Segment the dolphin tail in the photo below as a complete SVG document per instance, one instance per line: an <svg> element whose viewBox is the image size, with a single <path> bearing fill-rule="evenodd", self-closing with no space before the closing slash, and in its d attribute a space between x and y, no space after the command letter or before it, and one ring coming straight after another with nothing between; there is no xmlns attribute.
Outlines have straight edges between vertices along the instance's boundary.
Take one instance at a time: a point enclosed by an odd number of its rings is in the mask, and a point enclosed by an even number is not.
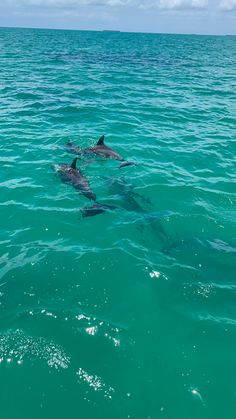
<svg viewBox="0 0 236 419"><path fill-rule="evenodd" d="M125 161L118 166L119 169L124 167L129 166L135 165L136 167L136 163L134 162L129 161Z"/></svg>
<svg viewBox="0 0 236 419"><path fill-rule="evenodd" d="M69 139L68 141L65 145L65 147L66 151L70 153L75 154L78 156L81 156L83 153L83 151L81 147L77 146L72 142Z"/></svg>
<svg viewBox="0 0 236 419"><path fill-rule="evenodd" d="M86 206L80 209L83 218L86 217L92 216L103 213L103 212L115 210L117 207L110 205L102 204L98 202L95 202L94 204L90 206Z"/></svg>

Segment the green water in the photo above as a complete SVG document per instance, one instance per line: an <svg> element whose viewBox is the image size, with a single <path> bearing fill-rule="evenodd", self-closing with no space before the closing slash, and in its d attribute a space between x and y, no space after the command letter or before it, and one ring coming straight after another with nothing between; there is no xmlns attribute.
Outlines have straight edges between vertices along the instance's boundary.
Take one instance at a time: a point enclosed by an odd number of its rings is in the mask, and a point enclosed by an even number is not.
<svg viewBox="0 0 236 419"><path fill-rule="evenodd" d="M236 37L220 37L0 29L0 123L1 127L0 158L1 217L0 240L0 419L7 419L124 419L219 419L236 417L236 256L235 205ZM117 206L115 211L87 218L81 218L80 208L90 203L69 185L63 184L53 167L59 163L71 163L73 156L65 151L64 145L69 139L84 148L94 144L101 134L106 134L106 144L137 165L119 169L117 161L98 158L90 165L85 158L78 162L100 202Z"/></svg>

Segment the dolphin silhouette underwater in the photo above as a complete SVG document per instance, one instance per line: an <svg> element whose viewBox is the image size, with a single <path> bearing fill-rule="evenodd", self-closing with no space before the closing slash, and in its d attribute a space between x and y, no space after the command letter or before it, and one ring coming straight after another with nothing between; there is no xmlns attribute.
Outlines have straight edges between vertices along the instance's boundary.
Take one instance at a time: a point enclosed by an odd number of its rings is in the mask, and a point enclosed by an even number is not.
<svg viewBox="0 0 236 419"><path fill-rule="evenodd" d="M151 204L151 200L138 193L133 190L134 186L126 181L127 180L123 177L114 177L109 180L109 191L111 195L117 197L120 202L121 206L128 211L132 211L138 213L146 213L146 211L139 203L136 198L138 198L142 201L147 205Z"/></svg>
<svg viewBox="0 0 236 419"><path fill-rule="evenodd" d="M126 181L127 180L123 177L115 177L109 180L109 190L110 194L113 198L113 202L118 206L116 207L121 207L127 211L133 212L135 215L135 219L139 225L142 231L145 226L149 226L153 233L160 238L161 243L166 243L169 239L164 229L163 229L160 217L156 214L153 214L146 210L146 206L150 206L152 204L150 200L142 195L134 191L134 186ZM146 205L144 207L138 202L137 198L142 201Z"/></svg>
<svg viewBox="0 0 236 419"><path fill-rule="evenodd" d="M76 163L78 159L78 156L72 161L71 165L65 164L59 164L56 168L60 175L62 182L72 185L75 189L85 196L88 200L94 201L94 205L87 206L80 209L83 217L91 216L96 215L108 210L113 210L117 208L114 206L102 204L96 201L96 195L91 188L88 181L85 176L83 176L82 172L76 167Z"/></svg>
<svg viewBox="0 0 236 419"><path fill-rule="evenodd" d="M83 154L83 150L78 146L70 141L69 140L65 146L67 152L78 155L78 156L82 156Z"/></svg>
<svg viewBox="0 0 236 419"><path fill-rule="evenodd" d="M122 156L104 143L105 139L105 135L102 135L95 146L92 146L85 149L84 150L75 144L69 141L66 145L66 149L68 152L76 154L80 156L85 155L89 155L94 154L102 157L114 159L119 161L122 162L119 167L120 168L127 166L134 165L136 164L133 162L125 161L125 159L121 157Z"/></svg>

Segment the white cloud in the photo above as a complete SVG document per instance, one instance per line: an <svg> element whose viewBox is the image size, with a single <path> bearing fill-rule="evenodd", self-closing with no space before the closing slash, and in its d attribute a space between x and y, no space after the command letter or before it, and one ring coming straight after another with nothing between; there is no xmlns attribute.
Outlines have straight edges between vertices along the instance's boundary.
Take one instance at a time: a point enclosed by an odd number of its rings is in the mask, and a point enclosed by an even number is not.
<svg viewBox="0 0 236 419"><path fill-rule="evenodd" d="M188 8L195 9L199 9L206 8L208 4L208 0L160 0L160 8L165 9L184 9Z"/></svg>
<svg viewBox="0 0 236 419"><path fill-rule="evenodd" d="M1 2L11 5L16 5L21 6L26 5L31 6L54 7L75 7L87 5L92 5L103 6L101 5L110 6L121 6L128 5L133 3L137 3L137 0L1 0Z"/></svg>
<svg viewBox="0 0 236 419"><path fill-rule="evenodd" d="M219 4L219 9L225 11L231 11L236 10L236 0L221 0Z"/></svg>
<svg viewBox="0 0 236 419"><path fill-rule="evenodd" d="M189 8L193 9L206 8L208 4L208 0L1 0L1 2L6 3L11 5L24 6L49 7L70 9L71 8L76 8L87 5L96 6L121 7L126 6L134 7L145 10L148 9L189 9ZM226 2L235 3L236 0L222 0L222 2Z"/></svg>
<svg viewBox="0 0 236 419"><path fill-rule="evenodd" d="M205 9L208 5L208 0L158 0L156 1L148 2L148 1L144 3L146 4L141 4L140 3L139 8L146 10L151 9L172 10L191 9Z"/></svg>

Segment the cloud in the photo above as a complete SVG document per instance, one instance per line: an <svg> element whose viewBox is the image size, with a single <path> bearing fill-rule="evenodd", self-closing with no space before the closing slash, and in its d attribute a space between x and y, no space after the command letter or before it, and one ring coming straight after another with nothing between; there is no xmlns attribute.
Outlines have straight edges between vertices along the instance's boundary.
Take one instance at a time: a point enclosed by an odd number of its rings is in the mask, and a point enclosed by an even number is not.
<svg viewBox="0 0 236 419"><path fill-rule="evenodd" d="M65 7L77 7L86 5L103 6L123 6L128 5L133 3L137 3L137 0L1 0L1 4L2 3L8 4L12 6L16 5L21 6L29 6L52 7L58 8Z"/></svg>
<svg viewBox="0 0 236 419"><path fill-rule="evenodd" d="M119 7L126 6L130 4L137 3L137 0L0 0L0 10L2 5L7 5L11 10L16 9L28 9L32 10L37 9L66 10L78 10L84 7L88 6L93 6L97 8L106 8L104 7L111 8L116 6Z"/></svg>
<svg viewBox="0 0 236 419"><path fill-rule="evenodd" d="M208 4L208 0L160 0L160 8L165 9L202 9L206 8Z"/></svg>
<svg viewBox="0 0 236 419"><path fill-rule="evenodd" d="M220 10L225 11L232 11L236 10L236 0L221 0L218 7L219 7Z"/></svg>
<svg viewBox="0 0 236 419"><path fill-rule="evenodd" d="M145 10L152 9L170 10L197 9L203 9L207 8L208 4L208 0L157 0L159 1L151 2L145 2L145 4L142 4L138 7Z"/></svg>
<svg viewBox="0 0 236 419"><path fill-rule="evenodd" d="M121 7L128 6L144 10L153 9L165 9L169 10L176 9L199 9L206 8L208 4L208 0L0 0L4 3L13 6L23 6L55 8L64 8L66 9L77 8L80 6L94 6ZM222 0L222 2L235 3L236 0Z"/></svg>

